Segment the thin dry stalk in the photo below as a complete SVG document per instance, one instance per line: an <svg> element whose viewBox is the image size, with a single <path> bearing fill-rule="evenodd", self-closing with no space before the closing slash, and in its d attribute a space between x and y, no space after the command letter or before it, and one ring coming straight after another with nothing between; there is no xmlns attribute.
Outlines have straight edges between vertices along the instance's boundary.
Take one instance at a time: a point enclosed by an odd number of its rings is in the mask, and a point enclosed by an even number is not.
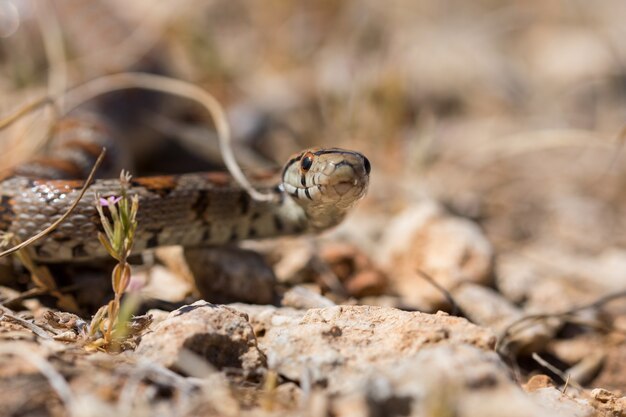
<svg viewBox="0 0 626 417"><path fill-rule="evenodd" d="M224 111L217 99L204 89L187 82L168 77L144 73L133 73L129 72L103 76L69 89L65 94L61 94L51 99L49 97L43 98L20 109L13 114L0 121L0 129L4 128L25 115L51 102L57 110L61 99L66 100L68 104L63 113L67 114L85 102L104 94L121 90L138 88L166 93L183 97L193 100L205 107L213 119L217 130L221 153L227 168L242 188L254 199L258 201L274 201L277 197L273 194L259 192L252 186L239 166L233 153L230 128Z"/></svg>
<svg viewBox="0 0 626 417"><path fill-rule="evenodd" d="M207 109L214 121L220 145L220 150L226 166L235 179L253 199L260 201L272 201L277 197L273 194L266 194L255 190L242 171L236 160L232 149L230 128L224 110L216 98L207 91L197 86L187 82L168 77L144 73L135 73L130 72L104 76L90 81L69 90L66 95L67 105L66 114L85 102L103 94L121 90L138 88L166 93L187 98L197 102Z"/></svg>
<svg viewBox="0 0 626 417"><path fill-rule="evenodd" d="M592 302L571 308L562 312L554 313L536 314L526 315L511 323L501 332L496 343L496 350L502 354L507 341L510 336L522 331L536 322L553 318L570 320L579 312L590 309L597 309L608 303L617 299L626 297L626 291L619 291L600 297Z"/></svg>
<svg viewBox="0 0 626 417"><path fill-rule="evenodd" d="M545 368L549 370L560 377L564 382L566 387L569 385L573 386L578 389L583 390L583 387L575 381L571 380L569 374L566 374L559 369L555 366L551 364L540 356L540 355L534 352L531 357L538 363Z"/></svg>
<svg viewBox="0 0 626 417"><path fill-rule="evenodd" d="M30 330L42 339L50 340L54 339L45 330L33 323L27 320L21 318L12 314L8 308L2 307L0 310L0 320L4 319L15 323L20 325Z"/></svg>
<svg viewBox="0 0 626 417"><path fill-rule="evenodd" d="M16 110L11 114L1 119L0 120L0 130L5 129L23 117L45 106L56 106L56 102L55 98L46 96L36 100L21 107Z"/></svg>
<svg viewBox="0 0 626 417"><path fill-rule="evenodd" d="M54 97L63 93L67 87L67 73L66 56L63 37L63 33L57 17L56 11L50 1L32 1L35 9L38 23L41 33L46 57L49 65L48 74L48 88L49 96ZM56 104L62 109L62 97L60 97Z"/></svg>
<svg viewBox="0 0 626 417"><path fill-rule="evenodd" d="M435 288L442 293L442 294L446 299L452 308L450 314L456 317L461 311L461 310L456 301L450 292L445 288L438 283L428 274L420 269L415 270L419 276Z"/></svg>

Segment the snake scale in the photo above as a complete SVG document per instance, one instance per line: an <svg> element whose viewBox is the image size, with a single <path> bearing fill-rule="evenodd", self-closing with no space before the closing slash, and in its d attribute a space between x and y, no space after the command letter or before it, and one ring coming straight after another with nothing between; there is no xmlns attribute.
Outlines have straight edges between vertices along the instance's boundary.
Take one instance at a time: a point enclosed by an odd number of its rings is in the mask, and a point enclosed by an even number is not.
<svg viewBox="0 0 626 417"><path fill-rule="evenodd" d="M259 190L276 195L273 202L255 201L226 174L218 172L135 178L131 180L129 194L139 196L138 225L134 246L134 252L157 246L178 245L189 247L221 245L246 239L262 238L322 231L339 223L354 205L366 192L369 180L370 164L366 157L357 152L339 149L312 149L295 154L286 164L279 182L258 181L255 185ZM47 227L65 213L78 195L83 183L103 147L107 147L106 172L113 174L128 166L129 157L121 141L109 129L111 123L119 131L126 131L128 126L118 119L135 120L134 110L126 104L120 107L109 103L96 103L98 113L73 115L58 122L49 154L34 159L0 176L0 231L13 233L19 240L25 240ZM105 197L119 195L120 183L118 179L98 179L90 187L71 215L51 233L30 246L33 258L46 263L89 260L109 256L97 238L97 231L103 231L95 205L95 194ZM109 3L102 1L63 0L54 2L65 31L79 53L89 57L93 51L105 50L130 36L132 26L119 17ZM157 53L145 61L160 68ZM112 58L105 54L105 60L97 62L105 66Z"/></svg>
<svg viewBox="0 0 626 417"><path fill-rule="evenodd" d="M138 227L135 240L134 252L157 246L178 245L189 247L221 245L242 240L318 232L337 225L366 192L369 180L370 164L367 158L358 152L335 148L306 150L294 155L283 167L280 183L258 182L259 189L277 196L274 202L255 201L225 173L215 172L132 178L128 194L139 196ZM72 118L62 121L56 135L57 145L47 157L35 159L18 167L0 179L0 231L10 232L23 241L47 227L64 213L79 194L83 181L71 178L84 178L103 147L110 144L110 136L103 127L92 121ZM40 262L84 261L108 256L97 238L97 232L103 230L95 206L95 194L105 197L120 195L120 182L116 179L98 179L91 186L72 214L50 234L31 245L33 257Z"/></svg>

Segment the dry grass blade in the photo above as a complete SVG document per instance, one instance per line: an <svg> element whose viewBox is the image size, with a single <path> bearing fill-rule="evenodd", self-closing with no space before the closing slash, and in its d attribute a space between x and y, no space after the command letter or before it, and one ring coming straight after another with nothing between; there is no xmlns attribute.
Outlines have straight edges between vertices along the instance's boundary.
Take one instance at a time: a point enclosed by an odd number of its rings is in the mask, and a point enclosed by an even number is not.
<svg viewBox="0 0 626 417"><path fill-rule="evenodd" d="M57 111L61 102L66 100L68 104L63 114L68 113L82 104L100 95L120 90L138 88L166 93L183 97L193 100L204 106L213 118L217 130L221 153L225 164L229 171L240 185L252 198L258 201L272 201L276 199L276 195L259 192L252 186L239 166L232 150L230 128L223 108L215 98L205 90L187 82L167 77L144 73L119 73L98 78L72 88L65 94L60 94L54 98L46 97L29 104L19 109L13 114L0 121L0 129L5 128L27 114L47 104L52 104ZM0 257L5 255L0 253Z"/></svg>
<svg viewBox="0 0 626 417"><path fill-rule="evenodd" d="M460 307L450 292L438 283L428 274L422 270L418 269L416 271L419 276L439 291L441 292L451 306L451 310L450 314L453 316L457 316L461 311Z"/></svg>
<svg viewBox="0 0 626 417"><path fill-rule="evenodd" d="M18 109L12 114L0 120L0 130L4 129L8 127L26 115L44 106L49 105L56 106L56 102L54 98L48 97L44 97L35 101L25 105Z"/></svg>
<svg viewBox="0 0 626 417"><path fill-rule="evenodd" d="M67 87L67 63L63 35L53 4L49 1L44 1L40 2L33 2L39 27L41 32L46 57L49 64L48 75L48 87L49 95L53 97L63 93ZM59 108L62 108L62 101L58 99L57 104Z"/></svg>
<svg viewBox="0 0 626 417"><path fill-rule="evenodd" d="M257 191L247 179L237 162L232 150L230 129L223 109L217 100L205 90L192 84L179 80L163 76L143 73L121 73L101 77L71 89L65 94L60 94L53 99L48 97L43 98L23 107L11 115L0 121L0 129L5 128L25 115L51 102L57 110L62 100L67 100L69 104L65 114L79 106L83 103L100 95L119 90L138 88L166 93L188 98L202 104L208 111L214 120L218 135L220 150L226 166L235 179L253 199L260 201L272 201L277 197L273 194L267 194Z"/></svg>
<svg viewBox="0 0 626 417"><path fill-rule="evenodd" d="M0 258L12 254L44 237L55 229L71 214L78 204L93 181L95 173L102 162L106 153L106 149L103 148L91 171L78 196L73 202L67 211L57 220L48 227L35 235L20 243L0 253Z"/></svg>
<svg viewBox="0 0 626 417"><path fill-rule="evenodd" d="M40 327L29 321L16 316L10 313L10 310L3 306L0 310L0 320L3 319L16 323L30 330L39 337L43 339L52 340L53 338L45 330Z"/></svg>
<svg viewBox="0 0 626 417"><path fill-rule="evenodd" d="M570 378L569 374L566 374L562 371L544 359L537 353L533 353L532 356L533 359L542 366L560 377L564 381L565 385L564 389L569 385L571 385L578 389L582 390L584 388Z"/></svg>
<svg viewBox="0 0 626 417"><path fill-rule="evenodd" d="M617 162L621 156L624 145L626 142L626 124L621 129L617 136L616 141L617 145L617 149L613 156L612 155L611 161L607 169L607 173L613 170L617 164Z"/></svg>
<svg viewBox="0 0 626 417"><path fill-rule="evenodd" d="M496 345L496 350L502 353L502 349L506 344L507 339L513 334L523 330L538 321L553 318L569 319L575 314L582 311L590 309L597 309L614 300L626 297L626 291L619 291L605 295L592 302L571 308L562 312L538 314L532 314L521 317L511 323L505 328L503 329L498 338Z"/></svg>
<svg viewBox="0 0 626 417"><path fill-rule="evenodd" d="M277 197L273 194L266 194L255 190L246 177L237 163L232 150L230 128L224 111L217 99L204 89L187 82L168 77L144 73L133 73L129 72L104 76L93 80L69 90L65 97L67 104L66 112L69 112L85 102L103 94L120 90L138 88L166 93L183 97L193 100L205 107L214 120L220 145L220 150L226 166L235 179L253 199L260 201L272 201Z"/></svg>

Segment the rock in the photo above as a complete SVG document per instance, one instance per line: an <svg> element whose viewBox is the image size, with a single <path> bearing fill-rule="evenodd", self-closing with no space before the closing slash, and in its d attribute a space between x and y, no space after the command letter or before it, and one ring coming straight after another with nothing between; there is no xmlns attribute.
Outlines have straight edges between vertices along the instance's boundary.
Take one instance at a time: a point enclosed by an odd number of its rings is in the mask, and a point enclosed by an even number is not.
<svg viewBox="0 0 626 417"><path fill-rule="evenodd" d="M598 338L598 334L588 333L583 333L573 338L559 339L555 339L550 342L546 350L551 354L556 356L559 360L565 363L572 364L579 362L590 356L595 352L605 352L609 349L610 343L606 338Z"/></svg>
<svg viewBox="0 0 626 417"><path fill-rule="evenodd" d="M428 201L408 208L392 220L383 237L381 245L381 259L385 272L391 277L393 285L406 304L423 311L432 311L445 305L446 300L443 294L419 276L416 271L421 270L430 276L441 286L449 291L464 282L472 282L486 285L490 283L493 249L479 228L473 223L465 219L451 216L435 203Z"/></svg>
<svg viewBox="0 0 626 417"><path fill-rule="evenodd" d="M386 276L357 245L349 243L324 240L314 241L310 239L290 240L282 239L271 245L256 243L252 245L248 243L247 247L254 248L265 252L267 258L274 261L273 267L279 282L292 285L310 282L317 282L320 286L345 297L360 297L384 294L388 287L388 280Z"/></svg>
<svg viewBox="0 0 626 417"><path fill-rule="evenodd" d="M298 309L303 309L320 308L331 307L335 305L335 303L322 295L302 286L296 286L286 291L283 295L281 305L285 307L290 307Z"/></svg>
<svg viewBox="0 0 626 417"><path fill-rule="evenodd" d="M526 300L532 286L536 284L538 280L539 268L533 262L529 262L528 259L515 253L499 253L495 261L495 275L496 285L500 293L513 303L520 304Z"/></svg>
<svg viewBox="0 0 626 417"><path fill-rule="evenodd" d="M152 323L151 328L155 328L156 325L161 323L162 321L166 320L171 312L169 311L162 310L155 308L151 309L149 309L146 313L146 314L151 316L153 320Z"/></svg>
<svg viewBox="0 0 626 417"><path fill-rule="evenodd" d="M555 385L554 381L548 376L543 374L539 374L531 377L528 381L523 387L527 392L531 392L535 391L539 389L550 387L554 387Z"/></svg>
<svg viewBox="0 0 626 417"><path fill-rule="evenodd" d="M484 350L490 350L494 348L495 336L488 330L474 325L462 318L448 316L444 313L433 315L416 312L406 312L391 308L366 306L337 306L328 308L308 310L305 314L264 309L250 321L261 324L260 316L264 314L265 327L259 337L259 345L276 371L291 380L300 380L304 374L310 373L311 382L327 384L335 389L344 382L338 375L348 369L358 372L382 364L389 364L411 355L428 346L444 344L469 344Z"/></svg>
<svg viewBox="0 0 626 417"><path fill-rule="evenodd" d="M367 270L355 273L344 285L348 294L354 297L358 298L378 296L384 295L388 285L388 279L381 271L373 269L374 270Z"/></svg>
<svg viewBox="0 0 626 417"><path fill-rule="evenodd" d="M192 293L194 288L192 282L185 279L181 279L180 275L175 274L171 270L160 265L155 266L133 273L131 279L130 288L140 288L142 296L155 299L172 302L179 302Z"/></svg>
<svg viewBox="0 0 626 417"><path fill-rule="evenodd" d="M252 248L264 251L270 259L274 260L273 266L278 282L293 285L312 281L312 272L310 266L311 259L315 257L317 252L314 242L310 239L302 239L285 238L279 239L275 242L257 242L247 243L249 247L253 244Z"/></svg>
<svg viewBox="0 0 626 417"><path fill-rule="evenodd" d="M525 301L525 310L535 313L558 313L593 301L608 294L626 290L626 276L623 272L626 268L626 251L611 249L596 255L588 255L540 244L535 244L515 253L506 253L499 256L496 266L497 286L506 297L516 303Z"/></svg>
<svg viewBox="0 0 626 417"><path fill-rule="evenodd" d="M564 394L554 387L546 387L544 388L539 388L529 393L529 395L536 403L540 404L545 408L552 411L554 415L566 417L592 417L597 415L595 409L586 400L573 398Z"/></svg>
<svg viewBox="0 0 626 417"><path fill-rule="evenodd" d="M588 384L593 378L597 376L601 368L603 367L606 355L603 351L596 351L573 366L567 369L566 373L570 379L572 381L582 385Z"/></svg>
<svg viewBox="0 0 626 417"><path fill-rule="evenodd" d="M608 416L623 416L626 412L626 397L621 397L605 389L599 388L591 390L591 396L594 400L593 402L597 409L601 410Z"/></svg>
<svg viewBox="0 0 626 417"><path fill-rule="evenodd" d="M368 305L397 308L401 309L410 310L410 308L406 308L403 304L401 299L397 296L389 295L384 296L366 297L359 300L359 305Z"/></svg>
<svg viewBox="0 0 626 417"><path fill-rule="evenodd" d="M275 289L276 279L273 272L260 255L254 252L237 248L225 247L223 248L190 248L185 250L185 259L201 296L210 302L223 303L238 301L261 304L271 304L275 298Z"/></svg>
<svg viewBox="0 0 626 417"><path fill-rule="evenodd" d="M469 318L474 323L491 328L499 336L506 332L506 336L499 350L506 349L507 353L516 354L522 352L527 353L541 351L544 347L553 337L560 325L560 320L553 318L535 322L527 322L519 327L509 327L525 315L522 311L497 292L492 289L470 283L464 283L451 292L452 296L465 316Z"/></svg>
<svg viewBox="0 0 626 417"><path fill-rule="evenodd" d="M505 416L536 417L569 416L543 407L520 389L512 378L508 368L495 353L461 343L427 346L412 355L400 358L396 363L384 366L375 365L361 374L353 373L345 377L351 381L337 394L330 406L332 415L339 417L374 416L423 416L496 417Z"/></svg>
<svg viewBox="0 0 626 417"><path fill-rule="evenodd" d="M254 330L256 337L260 339L268 332L270 328L282 326L286 323L291 323L299 320L306 314L305 310L290 308L292 307L281 307L254 305L239 303L232 303L227 306L246 314Z"/></svg>
<svg viewBox="0 0 626 417"><path fill-rule="evenodd" d="M606 340L602 350L598 349L598 351L604 351L607 356L603 359L604 365L601 369L598 376L593 381L594 386L602 387L611 390L623 390L626 385L626 348L625 337L622 333L617 335L613 334L611 338Z"/></svg>
<svg viewBox="0 0 626 417"><path fill-rule="evenodd" d="M384 273L374 266L372 262L363 251L359 250L357 246L352 244L335 242L323 244L320 250L320 257L329 267L342 284L349 296L360 298L366 296L382 295L386 292L388 285L388 280Z"/></svg>
<svg viewBox="0 0 626 417"><path fill-rule="evenodd" d="M258 348L252 327L248 322L245 314L225 306L216 306L202 300L180 308L170 313L167 318L155 326L154 330L143 337L135 353L139 357L151 360L171 369L180 369L177 364L185 350L189 350L204 359L217 369L230 368L241 369L245 375L257 375L262 373L266 365L265 356Z"/></svg>

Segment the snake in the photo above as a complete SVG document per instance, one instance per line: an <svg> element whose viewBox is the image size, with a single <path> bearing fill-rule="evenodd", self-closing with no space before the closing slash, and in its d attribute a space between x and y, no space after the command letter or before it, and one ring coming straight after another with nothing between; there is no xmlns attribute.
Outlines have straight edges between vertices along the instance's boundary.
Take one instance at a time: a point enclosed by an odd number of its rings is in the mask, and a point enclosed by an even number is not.
<svg viewBox="0 0 626 417"><path fill-rule="evenodd" d="M296 153L286 162L276 182L259 177L254 184L256 188L275 197L270 201L256 201L225 172L208 172L131 178L126 191L128 197L137 196L139 203L133 253L160 246L206 247L230 244L244 240L321 232L339 224L367 191L371 166L369 160L360 152L337 148L312 148ZM60 123L56 133L57 145L47 156L36 158L12 170L0 179L0 231L7 232L23 241L45 229L61 217L78 197L87 173L100 153L102 146L110 145L110 135L103 126L92 120L69 118ZM55 230L30 245L29 250L36 261L46 263L85 261L108 257L107 252L97 238L103 229L96 205L101 198L118 197L121 191L120 179L96 179L71 213Z"/></svg>

